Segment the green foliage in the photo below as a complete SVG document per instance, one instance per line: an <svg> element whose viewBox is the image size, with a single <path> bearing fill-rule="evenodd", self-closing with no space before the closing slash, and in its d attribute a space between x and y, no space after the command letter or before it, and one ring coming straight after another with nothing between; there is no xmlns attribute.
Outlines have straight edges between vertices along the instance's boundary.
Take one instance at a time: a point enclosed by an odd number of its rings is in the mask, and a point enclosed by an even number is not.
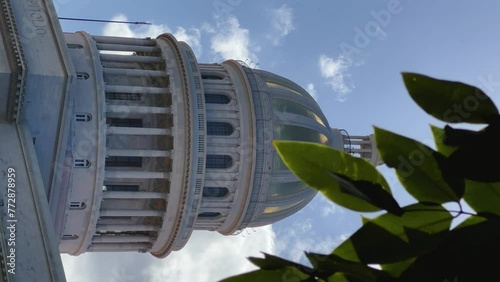
<svg viewBox="0 0 500 282"><path fill-rule="evenodd" d="M497 165L492 165L500 156L500 117L497 109L489 97L479 89L462 83L440 80L417 74L403 73L403 79L412 99L427 113L443 121L453 123L465 122L487 124L482 130L476 131L453 128L447 125L443 128L431 126L436 146L436 151L414 140L379 128L374 128L377 147L382 159L388 167L394 168L404 188L416 199L416 203L401 207L391 195L390 188L383 176L366 161L322 145L300 142L275 141L274 145L284 162L299 178L337 204L356 211L368 212L383 210L387 212L372 219L363 218L361 227L329 254L305 253L313 267L306 266L265 254L265 258L249 258L260 270L230 278L224 281L452 281L489 281L497 279L498 262L496 258L500 250L500 176ZM451 228L452 219L458 216L468 216L460 225ZM454 201L459 209L450 211L440 204ZM464 200L476 213L462 210ZM369 264L380 265L381 269L371 268ZM481 153L480 148L486 148L489 152Z"/></svg>
<svg viewBox="0 0 500 282"><path fill-rule="evenodd" d="M463 83L436 79L427 76L414 73L403 73L402 76L407 89L413 100L425 111L429 114L440 120L451 123L460 123L464 122L473 123L487 123L491 121L492 117L498 115L498 110L490 98L481 90L477 88Z"/></svg>

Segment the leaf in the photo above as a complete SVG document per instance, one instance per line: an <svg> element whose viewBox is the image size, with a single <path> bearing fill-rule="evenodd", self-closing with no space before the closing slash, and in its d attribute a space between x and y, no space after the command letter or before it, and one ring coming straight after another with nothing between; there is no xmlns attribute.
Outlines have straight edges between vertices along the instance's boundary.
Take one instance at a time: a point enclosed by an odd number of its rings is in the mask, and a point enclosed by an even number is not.
<svg viewBox="0 0 500 282"><path fill-rule="evenodd" d="M483 182L500 182L500 176L496 165L492 165L491 163L500 159L500 148L498 145L500 142L500 122L494 122L481 130L476 132L462 129L455 129L448 126L445 127L445 133L446 137L445 144L460 146L449 156L448 165L455 175L459 175L468 179ZM481 152L481 148L487 150L486 153Z"/></svg>
<svg viewBox="0 0 500 282"><path fill-rule="evenodd" d="M254 264L262 269L268 270L272 270L279 269L285 267L294 267L303 272L304 273L310 273L314 272L314 269L282 258L265 253L263 253L265 258L250 257L249 260Z"/></svg>
<svg viewBox="0 0 500 282"><path fill-rule="evenodd" d="M481 90L475 87L459 82L441 80L414 73L402 73L403 79L406 87L413 100L427 113L440 120L451 123L459 123L463 122L474 123L487 123L492 120L494 115L498 115L498 111L495 105L489 97Z"/></svg>
<svg viewBox="0 0 500 282"><path fill-rule="evenodd" d="M311 253L306 252L306 256L317 271L317 276L322 277L326 277L326 279L336 273L344 273L358 281L386 281L391 277L380 270L369 267L366 265L359 262L355 262L342 259L338 256L332 254L326 255Z"/></svg>
<svg viewBox="0 0 500 282"><path fill-rule="evenodd" d="M310 276L301 272L295 268L291 267L284 267L279 269L271 270L258 270L223 279L221 282L244 282L267 281L295 281L297 282L305 280Z"/></svg>
<svg viewBox="0 0 500 282"><path fill-rule="evenodd" d="M470 207L479 213L491 213L500 216L500 182L488 183L479 182L468 180L466 182L466 187L464 195L464 199Z"/></svg>
<svg viewBox="0 0 500 282"><path fill-rule="evenodd" d="M358 180L360 181L355 181L346 177L334 173L330 173L331 177L335 179L339 182L340 186L340 190L345 193L353 195L365 200L371 204L382 209L386 210L390 213L397 215L401 215L403 211L397 202L390 193L383 189L381 187L379 184L375 184L368 181Z"/></svg>
<svg viewBox="0 0 500 282"><path fill-rule="evenodd" d="M462 281L492 281L497 280L498 274L498 261L496 258L500 250L500 221L496 220L489 220L476 216L471 216L458 226L446 234L439 247L417 258L413 264L400 276L401 280L438 281L443 281L446 279L453 282L457 276Z"/></svg>
<svg viewBox="0 0 500 282"><path fill-rule="evenodd" d="M431 130L433 134L436 146L438 152L447 157L458 148L451 146L447 145L444 143L446 138L445 134L445 130L435 126L431 125Z"/></svg>
<svg viewBox="0 0 500 282"><path fill-rule="evenodd" d="M373 196L372 194L381 194L385 193L379 190L369 195L365 193L366 189L385 190L390 197L390 189L386 181L383 177L371 164L364 160L320 144L304 142L280 141L275 140L273 142L279 154L287 166L303 181L307 184L323 193L327 198L336 203L352 210L366 212L377 211L382 208L376 205L385 205L381 196ZM363 188L361 190L357 188L356 184L362 184Z"/></svg>
<svg viewBox="0 0 500 282"><path fill-rule="evenodd" d="M453 174L449 173L445 174L446 179L441 171L441 167L444 166L445 157L426 146L412 139L375 127L375 136L378 149L381 157L388 167L395 168L397 173L398 177L407 191L414 197L421 202L427 202L440 204L451 201L457 201L462 197L464 189L463 181L453 178Z"/></svg>
<svg viewBox="0 0 500 282"><path fill-rule="evenodd" d="M382 264L381 266L382 270L383 270L391 275L391 276L396 277L400 277L401 274L414 262L416 258L414 258L416 257L408 259L399 261L394 263L386 264Z"/></svg>
<svg viewBox="0 0 500 282"><path fill-rule="evenodd" d="M439 236L442 233L448 231L451 224L452 218L451 214L441 206L432 206L421 204L415 204L402 209L406 212L400 217L390 214L384 214L368 221L349 238L334 250L333 254L337 255L346 260L353 261L357 261L368 264L384 264L393 263L412 258L422 252L429 251L421 246L427 243L431 243L435 240L434 236L428 237L422 236L422 233ZM420 236L408 236L408 229L419 230ZM433 247L434 243L427 246Z"/></svg>

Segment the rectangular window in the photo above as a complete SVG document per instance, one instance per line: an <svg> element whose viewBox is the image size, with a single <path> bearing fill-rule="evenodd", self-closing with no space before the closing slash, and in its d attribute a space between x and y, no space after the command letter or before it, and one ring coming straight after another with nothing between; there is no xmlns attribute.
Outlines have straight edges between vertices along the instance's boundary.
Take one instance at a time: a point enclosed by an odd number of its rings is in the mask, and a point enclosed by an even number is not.
<svg viewBox="0 0 500 282"><path fill-rule="evenodd" d="M107 123L109 126L118 127L143 127L142 119L119 118L111 118L107 117L106 119Z"/></svg>
<svg viewBox="0 0 500 282"><path fill-rule="evenodd" d="M139 190L139 185L106 185L103 187L103 191L119 191L134 192Z"/></svg>
<svg viewBox="0 0 500 282"><path fill-rule="evenodd" d="M142 157L137 157L117 156L111 156L106 158L105 163L106 167L142 167Z"/></svg>
<svg viewBox="0 0 500 282"><path fill-rule="evenodd" d="M106 93L106 99L109 100L124 100L139 101L141 98L140 94L128 93Z"/></svg>

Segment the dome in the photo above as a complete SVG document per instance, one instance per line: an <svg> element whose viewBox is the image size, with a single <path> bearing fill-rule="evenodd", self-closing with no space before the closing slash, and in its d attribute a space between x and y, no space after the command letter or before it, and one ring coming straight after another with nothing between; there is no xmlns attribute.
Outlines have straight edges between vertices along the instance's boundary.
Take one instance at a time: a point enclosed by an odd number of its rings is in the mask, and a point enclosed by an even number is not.
<svg viewBox="0 0 500 282"><path fill-rule="evenodd" d="M257 160L251 196L243 221L239 228L262 226L276 222L297 212L311 201L318 192L309 187L296 177L284 164L272 144L271 140L285 140L313 142L328 145L332 142L333 136L327 120L316 102L307 91L295 83L278 75L265 71L244 67L253 96L257 135Z"/></svg>

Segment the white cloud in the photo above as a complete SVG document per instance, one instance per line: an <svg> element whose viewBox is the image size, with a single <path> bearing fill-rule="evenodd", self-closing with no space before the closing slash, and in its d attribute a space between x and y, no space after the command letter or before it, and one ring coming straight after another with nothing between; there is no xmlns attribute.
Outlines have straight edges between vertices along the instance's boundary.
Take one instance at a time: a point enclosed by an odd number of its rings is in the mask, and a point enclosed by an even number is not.
<svg viewBox="0 0 500 282"><path fill-rule="evenodd" d="M125 24L121 24L107 23L103 29L103 35L108 36L137 37L139 38L148 37L154 38L163 33L171 33L175 36L177 40L187 42L193 50L196 56L200 56L202 51L202 47L200 42L201 36L200 30L196 28L191 28L187 29L182 27L177 27L175 31L173 31L167 26L162 24L158 25L155 24L151 25L144 25L136 26ZM127 21L127 17L124 15L117 15L111 20L122 21Z"/></svg>
<svg viewBox="0 0 500 282"><path fill-rule="evenodd" d="M337 96L337 100L343 102L355 86L350 79L349 75L348 70L352 63L350 60L341 55L336 58L329 57L323 54L319 58L318 63L322 77L326 79L327 84L331 86L332 90L336 92Z"/></svg>
<svg viewBox="0 0 500 282"><path fill-rule="evenodd" d="M213 33L211 40L211 49L216 57L215 59L233 59L245 61L247 60L256 63L258 59L255 53L259 50L259 47L251 44L249 30L241 27L237 18L233 16L226 17L216 17L216 26L214 27L207 24L203 24L203 30L209 33Z"/></svg>
<svg viewBox="0 0 500 282"><path fill-rule="evenodd" d="M200 231L194 232L187 244L183 249L177 252L172 252L166 259L159 259L149 254L125 253L87 253L77 257L63 255L63 262L68 282L105 281L115 282L140 281L217 281L227 277L253 270L257 268L246 259L250 256L262 257L260 252L275 253L274 241L275 236L271 226L266 226L238 235L234 236L223 236L216 232Z"/></svg>
<svg viewBox="0 0 500 282"><path fill-rule="evenodd" d="M270 17L271 17L272 29L271 33L268 36L274 46L279 45L285 36L286 36L295 29L293 21L293 10L285 4L279 8L271 10Z"/></svg>
<svg viewBox="0 0 500 282"><path fill-rule="evenodd" d="M306 87L306 91L317 101L318 99L317 92L313 83L308 83Z"/></svg>

